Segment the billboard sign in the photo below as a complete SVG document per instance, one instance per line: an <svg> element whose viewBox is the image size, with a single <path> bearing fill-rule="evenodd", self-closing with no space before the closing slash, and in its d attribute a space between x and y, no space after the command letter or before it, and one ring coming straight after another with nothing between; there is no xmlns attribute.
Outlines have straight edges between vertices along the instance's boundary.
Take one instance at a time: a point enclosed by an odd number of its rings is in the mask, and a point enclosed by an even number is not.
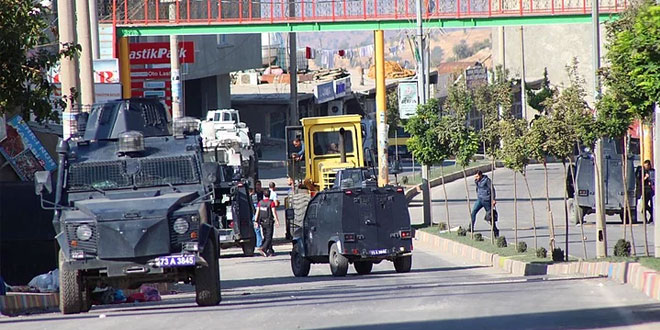
<svg viewBox="0 0 660 330"><path fill-rule="evenodd" d="M118 59L101 59L93 61L94 78L94 82L98 84L109 84L120 83ZM49 74L52 82L58 84L60 83L60 66L58 65L52 69Z"/></svg>
<svg viewBox="0 0 660 330"><path fill-rule="evenodd" d="M334 81L330 81L328 82L319 84L315 86L314 90L314 94L316 98L316 103L319 104L327 102L335 99Z"/></svg>
<svg viewBox="0 0 660 330"><path fill-rule="evenodd" d="M57 167L56 163L20 115L18 115L5 122L5 129L7 133L6 137L0 144L0 152L13 168L22 181L33 181L35 172L43 170L54 171Z"/></svg>
<svg viewBox="0 0 660 330"><path fill-rule="evenodd" d="M398 99L399 115L400 119L407 119L415 115L417 110L418 101L417 90L417 82L414 81L410 82L400 82L398 86Z"/></svg>
<svg viewBox="0 0 660 330"><path fill-rule="evenodd" d="M129 47L130 50L129 57L131 65L138 64L161 64L170 63L170 42L147 42L145 43L131 43ZM181 63L194 63L194 43L191 41L185 41L183 42L179 42L179 59Z"/></svg>

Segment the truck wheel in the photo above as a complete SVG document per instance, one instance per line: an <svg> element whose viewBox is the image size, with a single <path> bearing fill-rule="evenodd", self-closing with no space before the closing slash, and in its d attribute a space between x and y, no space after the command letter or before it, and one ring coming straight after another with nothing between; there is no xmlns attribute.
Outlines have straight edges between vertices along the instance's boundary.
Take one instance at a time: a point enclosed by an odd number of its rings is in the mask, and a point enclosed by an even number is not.
<svg viewBox="0 0 660 330"><path fill-rule="evenodd" d="M576 208L575 202L573 199L569 200L568 199L569 216L571 220L575 221L575 224L579 224L584 222L584 212L582 208L582 207L577 206ZM577 214L576 216L576 212L577 210Z"/></svg>
<svg viewBox="0 0 660 330"><path fill-rule="evenodd" d="M408 255L408 256L397 257L394 261L394 266L397 273L405 273L410 271L411 270L412 262L412 256Z"/></svg>
<svg viewBox="0 0 660 330"><path fill-rule="evenodd" d="M254 254L256 242L255 240L248 240L250 241L245 241L241 243L241 247L244 255L247 257L252 257Z"/></svg>
<svg viewBox="0 0 660 330"><path fill-rule="evenodd" d="M208 267L197 267L195 270L195 281L196 301L199 306L213 306L219 304L221 300L221 295L220 278L218 256L214 235L210 235L212 236L205 246L201 255L208 262Z"/></svg>
<svg viewBox="0 0 660 330"><path fill-rule="evenodd" d="M371 273L373 267L373 263L369 261L358 261L354 262L354 267L357 273L361 275L365 275Z"/></svg>
<svg viewBox="0 0 660 330"><path fill-rule="evenodd" d="M291 266L295 277L304 277L308 276L310 269L311 264L309 260L303 257L298 251L298 247L294 245L294 247L291 253Z"/></svg>
<svg viewBox="0 0 660 330"><path fill-rule="evenodd" d="M333 276L346 276L348 269L348 265L349 263L347 258L340 253L337 243L333 243L330 249L329 258L329 262L331 270Z"/></svg>
<svg viewBox="0 0 660 330"><path fill-rule="evenodd" d="M64 254L60 249L59 258L59 274L60 294L59 292L60 303L59 307L62 314L73 314L80 313L82 308L82 278L79 270L64 270L62 266L65 260Z"/></svg>

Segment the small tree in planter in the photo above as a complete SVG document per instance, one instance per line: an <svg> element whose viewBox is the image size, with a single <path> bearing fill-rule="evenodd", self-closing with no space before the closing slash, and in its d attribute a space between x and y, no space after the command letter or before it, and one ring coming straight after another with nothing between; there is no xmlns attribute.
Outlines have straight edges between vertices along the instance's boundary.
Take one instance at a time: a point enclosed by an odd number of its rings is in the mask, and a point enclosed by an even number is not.
<svg viewBox="0 0 660 330"><path fill-rule="evenodd" d="M501 133L499 124L501 119L511 117L511 109L513 102L513 95L511 87L512 83L508 78L508 72L499 65L494 72L493 83L476 88L474 93L475 97L475 103L477 110L483 115L483 129L480 131L482 140L485 146L486 152L491 158L492 166L491 189L493 189L495 182L495 166L501 144ZM495 221L491 221L491 243L494 243L494 233ZM491 207L491 218L494 219L494 207Z"/></svg>
<svg viewBox="0 0 660 330"><path fill-rule="evenodd" d="M474 155L478 149L478 137L470 127L466 126L467 116L474 106L472 93L466 88L464 81L450 86L448 90L448 95L445 103L445 107L454 114L448 123L451 128L443 127L441 132L437 133L452 142L452 148L451 153L455 156L456 162L462 169L466 192L466 205L469 219L471 214L470 195L466 172L466 168L470 163Z"/></svg>
<svg viewBox="0 0 660 330"><path fill-rule="evenodd" d="M404 129L411 135L407 143L407 147L415 158L421 163L427 165L431 165L440 163L446 159L448 146L439 142L436 127L441 126L440 108L437 99L430 99L426 104L418 106L416 115L408 119ZM429 227L433 223L425 223ZM421 183L428 185L428 182Z"/></svg>

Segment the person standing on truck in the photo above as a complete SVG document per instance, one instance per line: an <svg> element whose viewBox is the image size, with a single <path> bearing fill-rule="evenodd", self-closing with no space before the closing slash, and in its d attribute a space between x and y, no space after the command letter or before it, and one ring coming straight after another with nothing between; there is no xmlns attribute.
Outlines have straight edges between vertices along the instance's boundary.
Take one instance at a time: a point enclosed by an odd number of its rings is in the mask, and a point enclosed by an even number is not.
<svg viewBox="0 0 660 330"><path fill-rule="evenodd" d="M491 207L496 206L495 195L495 189L492 185L492 180L481 172L483 171L477 171L475 178L477 197L471 212L471 224L468 230L473 231L474 229L477 213L483 208L487 213L487 214L491 212ZM495 238L499 236L499 230L493 222Z"/></svg>
<svg viewBox="0 0 660 330"><path fill-rule="evenodd" d="M257 207L255 228L260 225L263 231L263 235L264 237L262 243L256 250L265 257L272 256L272 239L275 224L279 228L279 221L276 210L276 205L270 198L270 190L264 190L264 199L259 202Z"/></svg>

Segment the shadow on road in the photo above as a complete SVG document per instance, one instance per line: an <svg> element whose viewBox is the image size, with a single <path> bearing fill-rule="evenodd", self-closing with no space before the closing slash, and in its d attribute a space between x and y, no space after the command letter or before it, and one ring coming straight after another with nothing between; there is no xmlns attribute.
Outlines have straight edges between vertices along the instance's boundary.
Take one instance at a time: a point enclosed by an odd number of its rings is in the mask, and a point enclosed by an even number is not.
<svg viewBox="0 0 660 330"><path fill-rule="evenodd" d="M587 309L577 309L570 311L564 311L537 313L504 315L469 318L457 318L447 320L408 322L338 327L325 329L376 329L380 330L387 329L554 329L558 328L585 329L618 327L636 325L660 320L660 304L646 304L631 307Z"/></svg>

